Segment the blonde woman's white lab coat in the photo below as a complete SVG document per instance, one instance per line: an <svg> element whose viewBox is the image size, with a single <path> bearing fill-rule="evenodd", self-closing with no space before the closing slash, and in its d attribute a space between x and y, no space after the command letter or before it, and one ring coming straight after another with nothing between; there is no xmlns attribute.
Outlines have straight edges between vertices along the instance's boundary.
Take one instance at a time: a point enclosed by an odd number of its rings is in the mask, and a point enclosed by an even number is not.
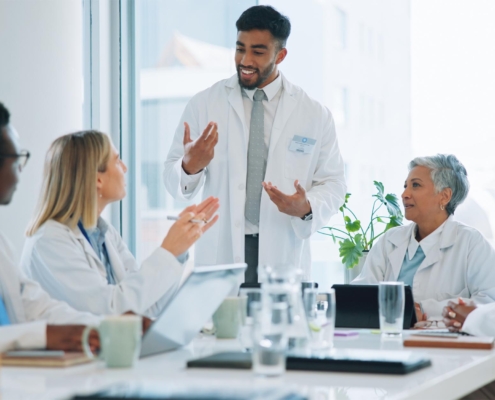
<svg viewBox="0 0 495 400"><path fill-rule="evenodd" d="M415 302L420 302L428 318L441 319L442 308L447 305L449 300L455 301L459 298L470 299L478 304L483 304L495 302L495 251L479 231L455 221L451 215L446 221L436 246L430 251L419 267L414 277L412 290ZM376 284L382 281L397 281L411 236L417 224L413 224L394 228L385 233L381 239L370 250L361 274L351 283L355 284Z"/></svg>
<svg viewBox="0 0 495 400"><path fill-rule="evenodd" d="M52 299L40 286L37 282L28 279L21 274L18 266L14 261L12 248L7 240L0 233L0 294L4 302L11 324L0 328L0 352L14 349L31 348L39 349L46 347L46 324L85 324L94 325L99 323L100 318L89 313L78 312L63 302Z"/></svg>
<svg viewBox="0 0 495 400"><path fill-rule="evenodd" d="M90 244L77 226L73 230L64 224L49 219L32 237L26 240L20 264L27 276L37 281L54 298L65 301L77 310L86 311L99 315L119 314L131 310L138 314L155 317L177 291L184 267L171 253L160 247L153 252L140 266L114 227L109 224L105 237L105 244L116 281L115 285L108 284L105 267Z"/></svg>
<svg viewBox="0 0 495 400"><path fill-rule="evenodd" d="M197 242L195 259L197 264L206 265L240 262L244 261L245 201L246 197L247 153L249 134L245 120L245 111L238 79L235 75L195 95L187 105L179 124L165 164L164 179L167 190L175 199L184 200L192 198L204 187L203 197L214 196L220 198L219 221ZM313 214L312 221L306 221L280 212L264 191L261 198L259 232L259 264L295 264L305 271L306 276L310 275L311 261L309 242L310 236L329 221L343 203L346 190L343 161L339 149L332 115L329 110L311 98L300 88L292 84L282 76L282 91L271 132L265 179L287 194L295 194L294 181L298 179L307 192ZM201 173L201 180L193 192L187 192L181 184L183 150L184 120L190 124L192 140L199 136L210 121L218 123L219 138L213 160ZM294 135L315 139L316 143L310 155L288 150Z"/></svg>

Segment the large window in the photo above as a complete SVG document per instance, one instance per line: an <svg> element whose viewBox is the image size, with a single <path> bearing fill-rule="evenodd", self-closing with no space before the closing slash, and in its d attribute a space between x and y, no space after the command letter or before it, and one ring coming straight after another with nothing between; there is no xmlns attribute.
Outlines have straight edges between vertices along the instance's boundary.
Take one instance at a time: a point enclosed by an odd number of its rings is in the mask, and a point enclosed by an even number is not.
<svg viewBox="0 0 495 400"><path fill-rule="evenodd" d="M206 1L198 0L141 0L137 3L136 22L136 41L138 45L139 68L137 72L139 81L139 121L137 126L136 143L137 161L141 169L136 187L139 193L135 208L136 231L139 236L136 242L138 256L143 257L152 252L161 242L171 223L165 217L170 214L175 215L188 204L174 201L165 188L162 177L166 157L182 113L188 101L194 94L235 73L234 52L236 37L235 21L246 8L256 4L256 0L243 0L239 1L223 0Z"/></svg>
<svg viewBox="0 0 495 400"><path fill-rule="evenodd" d="M291 19L292 32L287 45L289 54L279 68L288 79L329 108L334 114L339 142L346 166L346 175L353 209L364 221L370 213L374 180L384 182L386 192L401 194L409 160L414 156L452 152L466 164L472 185L470 196L456 213L456 217L477 228L491 241L493 237L495 200L494 159L491 155L495 139L493 111L495 107L495 26L491 22L495 16L495 2L463 0L454 4L450 1L404 0L371 2L367 0L346 1L342 0L212 0L207 2L198 0L122 0L118 2L100 0L101 4L112 4L109 9L118 8L112 23L119 33L112 39L121 55L109 67L111 79L121 78L119 96L111 96L112 108L120 113L120 130L116 124L111 124L112 134L122 137L123 158L133 170L128 172L130 197L118 215L123 225L124 236L139 259L149 254L161 241L170 226L165 215L178 213L186 204L176 203L166 192L162 178L164 163L181 114L191 95L234 73L233 50L236 36L235 21L245 9L257 3L272 5ZM329 238L316 234L313 238L313 277L325 288L344 279L338 255L338 248ZM333 225L342 224L341 217L337 215L329 222ZM103 41L98 52L107 55Z"/></svg>

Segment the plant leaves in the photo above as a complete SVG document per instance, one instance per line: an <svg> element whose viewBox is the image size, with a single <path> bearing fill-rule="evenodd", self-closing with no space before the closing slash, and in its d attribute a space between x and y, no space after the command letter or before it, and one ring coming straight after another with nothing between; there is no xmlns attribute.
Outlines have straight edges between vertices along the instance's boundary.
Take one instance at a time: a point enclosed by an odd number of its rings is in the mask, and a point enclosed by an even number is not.
<svg viewBox="0 0 495 400"><path fill-rule="evenodd" d="M374 184L378 192L378 196L379 194L382 198L383 197L384 191L384 187L383 183L377 181L373 181ZM376 195L375 197L377 197Z"/></svg>
<svg viewBox="0 0 495 400"><path fill-rule="evenodd" d="M384 231L386 231L394 227L401 226L402 224L402 215L399 217L401 218L392 216L386 226Z"/></svg>
<svg viewBox="0 0 495 400"><path fill-rule="evenodd" d="M374 184L377 190L377 194L376 194L371 197L376 197L382 204L386 206L388 212L391 217L398 217L402 222L402 214L399 206L399 202L398 197L394 194L388 194L384 196L384 187L382 183L374 180Z"/></svg>
<svg viewBox="0 0 495 400"><path fill-rule="evenodd" d="M381 219L383 218L377 217L377 220L376 218L377 222L383 223L384 221Z"/></svg>
<svg viewBox="0 0 495 400"><path fill-rule="evenodd" d="M350 217L346 222L345 226L347 231L350 232L356 232L360 230L361 226L361 224L359 220L357 220L353 222L350 221ZM346 218L348 218L347 216Z"/></svg>
<svg viewBox="0 0 495 400"><path fill-rule="evenodd" d="M362 235L357 233L354 238L355 242L354 242L349 239L339 242L339 254L341 258L342 256L342 261L346 268L352 268L359 263L359 259L362 255L363 248Z"/></svg>
<svg viewBox="0 0 495 400"><path fill-rule="evenodd" d="M398 197L394 194L386 194L385 199L386 203L385 204L390 215L390 216L399 218L400 217L401 222L402 220L402 213L400 208L399 203Z"/></svg>

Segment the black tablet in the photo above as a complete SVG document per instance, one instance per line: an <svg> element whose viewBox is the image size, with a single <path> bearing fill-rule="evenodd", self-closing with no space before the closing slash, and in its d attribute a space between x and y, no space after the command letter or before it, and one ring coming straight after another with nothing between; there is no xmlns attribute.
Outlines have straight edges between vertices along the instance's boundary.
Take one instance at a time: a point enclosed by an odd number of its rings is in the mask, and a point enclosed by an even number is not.
<svg viewBox="0 0 495 400"><path fill-rule="evenodd" d="M336 319L335 326L339 328L353 328L376 329L380 329L379 318L378 291L379 285L342 285L336 284L331 287L335 290L336 304ZM405 303L403 329L408 329L414 326L417 321L414 304L412 290L409 285L405 285Z"/></svg>
<svg viewBox="0 0 495 400"><path fill-rule="evenodd" d="M288 354L286 364L287 370L297 370L331 372L346 372L402 375L430 366L431 362L424 354L407 351L389 351L362 349L335 349L331 355L321 356L311 356L294 354ZM214 354L210 356L193 360L187 362L187 368L216 368L239 369L250 369L252 365L251 361L252 357L251 353L229 352Z"/></svg>

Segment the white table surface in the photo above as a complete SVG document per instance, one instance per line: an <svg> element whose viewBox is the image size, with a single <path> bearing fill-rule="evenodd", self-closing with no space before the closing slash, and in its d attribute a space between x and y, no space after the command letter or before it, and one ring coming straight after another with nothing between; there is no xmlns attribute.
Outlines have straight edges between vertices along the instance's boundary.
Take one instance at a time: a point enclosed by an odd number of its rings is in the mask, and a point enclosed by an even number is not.
<svg viewBox="0 0 495 400"><path fill-rule="evenodd" d="M76 394L90 393L118 382L135 382L158 383L162 385L191 385L195 387L216 387L247 388L276 385L293 386L308 394L310 399L325 400L356 399L443 399L455 399L471 392L495 379L495 350L466 350L405 348L406 351L427 353L432 361L432 366L403 376L369 374L289 371L280 378L262 378L254 376L251 371L220 369L185 369L186 360L205 356L218 351L236 350L240 348L236 340L217 340L213 337L199 336L188 346L179 350L146 358L139 361L135 367L128 369L105 369L101 362L62 369L12 367L3 367L0 371L0 396L1 400L42 399L67 399ZM358 337L336 338L335 348L402 350L402 340L387 340L367 330L361 330Z"/></svg>

